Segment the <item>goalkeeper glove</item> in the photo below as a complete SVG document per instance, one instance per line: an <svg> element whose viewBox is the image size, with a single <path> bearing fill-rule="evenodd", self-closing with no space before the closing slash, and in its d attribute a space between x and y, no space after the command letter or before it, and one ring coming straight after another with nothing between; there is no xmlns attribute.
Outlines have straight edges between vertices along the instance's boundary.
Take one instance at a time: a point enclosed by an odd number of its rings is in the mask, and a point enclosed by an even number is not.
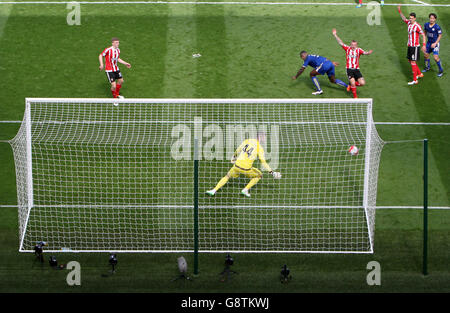
<svg viewBox="0 0 450 313"><path fill-rule="evenodd" d="M237 158L235 157L237 156L233 156L231 160L231 163L234 164L235 163Z"/></svg>
<svg viewBox="0 0 450 313"><path fill-rule="evenodd" d="M270 171L270 173L273 177L275 179L281 179L281 174L280 172L276 172Z"/></svg>

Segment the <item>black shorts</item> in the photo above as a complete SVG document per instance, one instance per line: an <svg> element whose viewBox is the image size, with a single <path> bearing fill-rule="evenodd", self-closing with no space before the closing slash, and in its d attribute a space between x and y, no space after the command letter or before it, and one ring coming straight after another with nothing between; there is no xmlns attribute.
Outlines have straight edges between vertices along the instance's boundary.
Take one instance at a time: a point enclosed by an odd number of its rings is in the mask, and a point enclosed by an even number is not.
<svg viewBox="0 0 450 313"><path fill-rule="evenodd" d="M116 81L117 80L122 78L122 76L120 72L121 71L116 71L114 72L106 72L107 77L109 82L111 83Z"/></svg>
<svg viewBox="0 0 450 313"><path fill-rule="evenodd" d="M411 61L419 61L420 57L420 47L408 47L407 54L407 59Z"/></svg>
<svg viewBox="0 0 450 313"><path fill-rule="evenodd" d="M347 69L347 74L349 81L352 77L353 78L356 80L360 79L358 78L363 78L363 77L359 69Z"/></svg>

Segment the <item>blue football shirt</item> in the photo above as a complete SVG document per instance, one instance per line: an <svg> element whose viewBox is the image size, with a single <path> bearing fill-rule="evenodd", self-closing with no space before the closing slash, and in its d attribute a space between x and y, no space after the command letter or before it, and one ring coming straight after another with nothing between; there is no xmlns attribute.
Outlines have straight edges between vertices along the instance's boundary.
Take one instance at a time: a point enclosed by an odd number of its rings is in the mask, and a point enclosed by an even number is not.
<svg viewBox="0 0 450 313"><path fill-rule="evenodd" d="M316 68L328 60L327 58L317 55L315 55L309 54L305 60L304 59L303 67L307 67L308 65L314 68Z"/></svg>
<svg viewBox="0 0 450 313"><path fill-rule="evenodd" d="M424 30L426 31L428 43L432 43L436 42L440 34L441 36L442 32L442 31L439 25L435 23L433 26L430 26L430 24L428 21L424 26Z"/></svg>

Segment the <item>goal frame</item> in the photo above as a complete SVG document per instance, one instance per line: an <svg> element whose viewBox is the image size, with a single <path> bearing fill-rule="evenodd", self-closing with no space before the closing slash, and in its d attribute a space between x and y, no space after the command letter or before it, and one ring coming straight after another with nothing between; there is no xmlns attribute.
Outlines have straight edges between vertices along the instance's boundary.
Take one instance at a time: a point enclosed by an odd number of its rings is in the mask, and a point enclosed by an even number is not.
<svg viewBox="0 0 450 313"><path fill-rule="evenodd" d="M35 250L28 250L23 247L27 226L31 211L34 206L33 187L32 131L31 130L31 103L43 103L47 102L62 103L94 103L159 104L186 104L193 103L198 104L231 103L254 104L262 103L269 104L299 104L303 103L318 104L325 103L348 104L368 104L366 122L353 122L353 124L367 124L366 131L366 141L364 175L364 185L363 200L361 206L349 206L346 208L363 208L365 213L367 228L367 233L370 244L370 250L364 251L317 251L313 250L309 251L269 250L271 251L258 250L254 251L248 250L231 250L226 252L235 253L288 253L333 254L372 254L374 251L374 245L371 231L369 221L368 211L369 207L369 186L371 158L370 150L371 146L372 128L374 124L372 114L373 100L370 98L346 99L342 98L323 98L319 99L309 98L295 99L277 98L263 99L249 98L207 99L185 98L154 98L150 99L136 98L119 99L101 98L39 98L29 97L25 99L25 117L23 121L25 124L26 144L27 180L26 187L28 195L27 214L20 240L19 252L31 253ZM71 253L77 253L81 252L96 253L112 252L119 253L192 253L195 249L165 250L74 250L70 249L54 250L46 249L45 252L58 253L66 252ZM201 253L224 253L224 250L197 250ZM352 122L342 122L346 124L352 124ZM193 207L189 203L186 207ZM314 206L306 206L311 209ZM314 122L303 122L306 123L316 123ZM333 206L323 206L329 208ZM332 124L340 124L337 122Z"/></svg>

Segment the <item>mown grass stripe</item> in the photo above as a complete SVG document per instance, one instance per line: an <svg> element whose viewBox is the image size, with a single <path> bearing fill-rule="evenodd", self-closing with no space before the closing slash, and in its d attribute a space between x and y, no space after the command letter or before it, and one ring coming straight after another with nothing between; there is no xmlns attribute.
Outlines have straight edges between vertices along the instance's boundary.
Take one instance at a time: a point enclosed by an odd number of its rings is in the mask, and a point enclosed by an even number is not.
<svg viewBox="0 0 450 313"><path fill-rule="evenodd" d="M450 114L446 105L446 101L442 91L437 81L438 77L429 75L419 81L419 84L414 86L406 86L406 81L412 80L411 67L406 58L406 38L407 34L404 23L401 22L397 12L382 15L385 23L386 23L394 49L400 61L400 65L405 77L405 88L407 87L411 96L409 101L414 106L418 115L421 120L437 119L444 120L450 120ZM443 189L446 191L447 197L450 202L450 177L439 175L439 173L448 173L450 169L447 156L450 155L450 145L445 146L433 144L433 140L442 136L440 129L424 128L425 135L430 141L430 163L435 165L438 170L433 174L441 177L434 178L434 182L440 181ZM419 68L424 68L420 64L423 62L419 61ZM421 60L423 60L423 53L421 53Z"/></svg>
<svg viewBox="0 0 450 313"><path fill-rule="evenodd" d="M224 13L224 7L220 6L212 8L201 6L196 6L195 10L196 30L197 50L202 56L196 60L197 67L196 86L196 98L225 98L229 97L227 77L228 79L228 62L227 39Z"/></svg>
<svg viewBox="0 0 450 313"><path fill-rule="evenodd" d="M166 64L164 74L164 89L163 98L187 98L195 96L195 89L194 85L196 72L196 60L191 56L196 53L196 28L194 16L194 7L180 7L170 4L167 28L166 52Z"/></svg>

